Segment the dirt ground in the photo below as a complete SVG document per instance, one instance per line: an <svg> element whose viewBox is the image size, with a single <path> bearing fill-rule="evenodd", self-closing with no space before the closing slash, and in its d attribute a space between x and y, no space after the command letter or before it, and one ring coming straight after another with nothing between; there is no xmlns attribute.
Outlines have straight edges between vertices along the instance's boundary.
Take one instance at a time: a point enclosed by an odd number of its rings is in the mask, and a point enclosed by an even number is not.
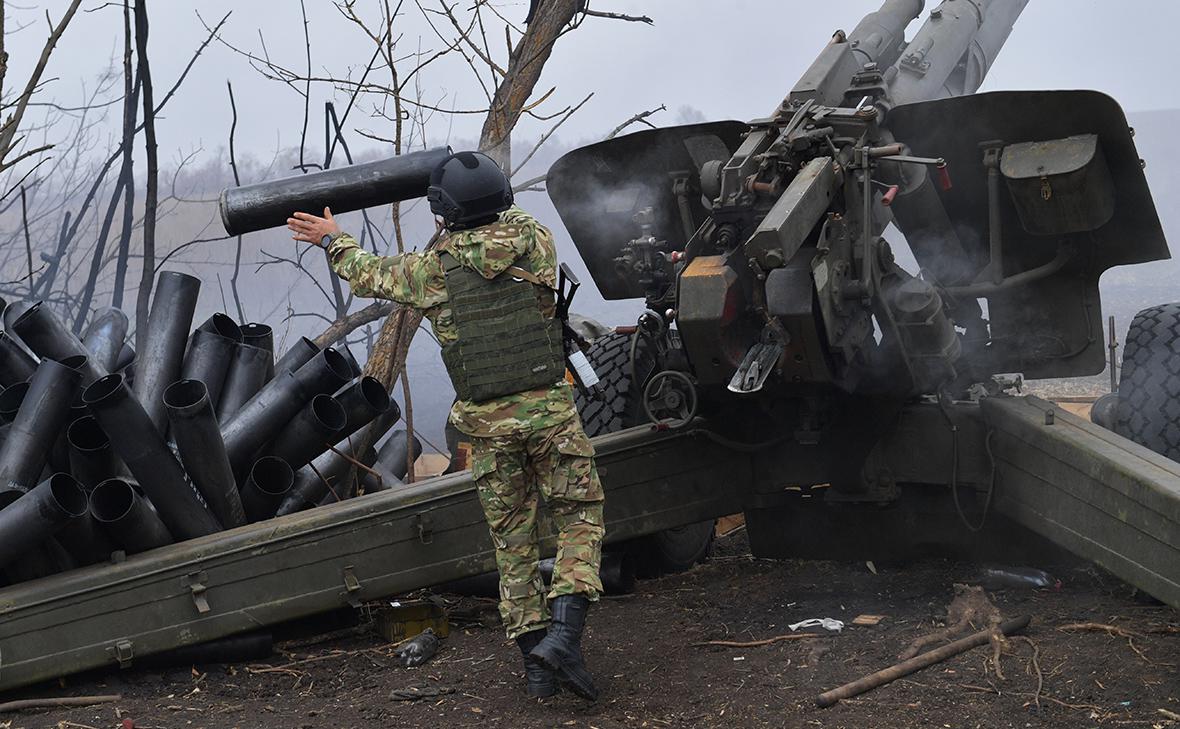
<svg viewBox="0 0 1180 729"><path fill-rule="evenodd" d="M606 599L591 613L585 650L603 695L593 706L567 694L539 702L523 697L520 655L498 630L475 623L453 629L435 658L417 669L401 668L384 640L361 632L313 644L306 639L278 643L271 659L249 664L186 667L163 672L138 670L76 678L23 696L122 694L120 702L84 708L0 715L1 728L82 727L301 729L376 727L712 727L1073 727L1106 726L1180 727L1180 613L1136 596L1130 588L1089 568L1059 568L1057 589L998 591L990 595L1005 616L1033 615L1027 638L1013 639L1001 658L1002 681L989 663L991 648L979 648L827 710L815 707L816 694L890 665L912 640L939 627L956 582L977 582L979 566L936 561L894 566L822 562L757 560L749 556L742 530L720 542L713 560L686 573L640 582L635 594ZM816 616L850 621L861 613L886 616L877 627L847 626L842 633L743 648L694 645L710 640L754 641L790 633L787 624ZM391 691L410 687L452 690L440 697L412 702L390 700ZM1064 632L1058 628L1073 623L1101 623L1129 631L1130 638L1101 631ZM466 597L455 604L489 610L492 605Z"/></svg>

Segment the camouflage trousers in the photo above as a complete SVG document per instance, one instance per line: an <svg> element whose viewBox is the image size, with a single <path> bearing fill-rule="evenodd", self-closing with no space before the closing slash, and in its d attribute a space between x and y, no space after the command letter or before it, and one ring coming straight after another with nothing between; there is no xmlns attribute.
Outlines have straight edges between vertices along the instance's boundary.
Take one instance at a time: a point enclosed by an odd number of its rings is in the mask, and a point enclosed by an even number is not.
<svg viewBox="0 0 1180 729"><path fill-rule="evenodd" d="M604 531L602 487L593 461L593 447L576 416L557 425L513 435L472 438L472 473L495 547L500 581L500 613L509 638L548 626L547 598L576 594L596 601L602 589L599 572ZM538 502L544 498L557 535L557 552L551 587L546 597L539 568Z"/></svg>

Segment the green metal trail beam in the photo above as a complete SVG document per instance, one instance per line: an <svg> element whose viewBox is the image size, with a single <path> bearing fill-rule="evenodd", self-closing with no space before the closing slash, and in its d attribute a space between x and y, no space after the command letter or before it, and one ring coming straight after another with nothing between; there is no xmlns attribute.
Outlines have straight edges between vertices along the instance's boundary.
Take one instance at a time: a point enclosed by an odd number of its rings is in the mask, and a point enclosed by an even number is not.
<svg viewBox="0 0 1180 729"><path fill-rule="evenodd" d="M94 566L0 590L0 691L107 665L127 665L145 655L488 571L495 568L490 538L468 473L464 472L193 540L134 556L119 564ZM653 432L651 428L637 428L596 439L600 470L607 493L607 541L621 540L741 510L737 485L748 482L748 457L729 452L700 435Z"/></svg>
<svg viewBox="0 0 1180 729"><path fill-rule="evenodd" d="M1005 515L1174 607L1180 607L1180 464L1034 397L1016 398L995 397L981 401L982 418L995 430L993 449L997 460L996 508Z"/></svg>

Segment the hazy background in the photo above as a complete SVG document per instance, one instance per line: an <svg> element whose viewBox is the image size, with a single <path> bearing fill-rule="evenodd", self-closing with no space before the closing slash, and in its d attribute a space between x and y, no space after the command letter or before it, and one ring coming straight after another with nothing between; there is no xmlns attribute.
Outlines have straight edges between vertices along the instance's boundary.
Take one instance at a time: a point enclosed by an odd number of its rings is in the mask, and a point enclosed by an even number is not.
<svg viewBox="0 0 1180 729"><path fill-rule="evenodd" d="M599 139L634 113L665 105L668 109L650 118L656 125L761 116L774 107L838 27L850 30L879 0L809 3L778 0L654 0L647 2L596 0L593 9L650 15L655 26L591 18L559 41L536 92L555 91L538 111L552 114L595 95L555 133L517 179L540 175L562 152ZM158 233L159 256L193 240L222 235L213 199L230 180L226 149L230 120L226 81L233 81L239 118L235 141L244 183L292 174L302 136L304 101L297 89L264 77L233 46L302 72L306 70L303 18L298 0L153 0L149 48L158 101L207 34L206 26L233 11L218 40L209 45L158 122L163 195L173 195ZM1172 49L1151 31L1178 25L1180 4L1167 0L1032 0L983 89L1090 88L1111 94L1127 109L1166 230L1180 230L1172 202L1177 190L1172 133L1180 124L1180 88L1168 81ZM328 285L324 264L307 258L314 279L280 263L254 272L269 256L291 256L292 244L281 230L246 236L241 284L247 318L271 323L282 342L321 331L325 323L312 316L289 317L292 312L332 312L318 287ZM40 100L78 107L122 54L122 8L95 0L85 4L52 56ZM313 75L355 78L369 59L373 47L328 0L307 0ZM1112 270L1103 281L1105 309L1117 315L1123 329L1139 307L1175 298L1172 263ZM441 426L452 395L433 342L421 335L409 361L417 426L441 447ZM66 2L7 4L8 86L26 77L45 39L45 9L56 19ZM205 281L198 316L230 308L225 299L234 241L215 241L186 248L165 267L197 274ZM464 62L450 61L434 69L415 92L423 101L446 109L480 111L487 99ZM478 136L483 113L435 114L424 120L427 134L415 146L471 147ZM363 135L390 136L390 123L362 105L345 124L350 148L361 159L390 155L390 146ZM309 161L323 158L323 102L347 103L348 92L325 82L311 85L305 156ZM586 283L578 309L611 324L630 322L639 311L639 302L603 302L578 264ZM104 159L118 144L120 76L106 98L108 119L93 130L90 155ZM441 42L416 10L399 27L399 50L424 53ZM555 229L563 258L578 263L547 197L541 193L524 193L518 201ZM525 118L514 135L516 158L521 159L554 122ZM424 204L409 209L410 240L424 241L431 227ZM527 1L495 3L504 16L520 24L527 11ZM353 352L364 358L364 330L354 338ZM372 212L388 235L389 210ZM33 240L35 252L51 248L53 240ZM0 218L0 227L19 225L10 215ZM356 1L361 14L375 3Z"/></svg>

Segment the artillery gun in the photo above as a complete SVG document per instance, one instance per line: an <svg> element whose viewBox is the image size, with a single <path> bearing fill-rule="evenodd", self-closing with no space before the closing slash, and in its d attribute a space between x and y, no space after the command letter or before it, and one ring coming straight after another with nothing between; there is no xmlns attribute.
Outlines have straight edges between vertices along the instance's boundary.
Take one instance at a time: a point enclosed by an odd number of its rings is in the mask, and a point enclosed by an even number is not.
<svg viewBox="0 0 1180 729"><path fill-rule="evenodd" d="M650 420L672 427L703 428L730 445L771 453L774 473L753 486L761 504L746 509L753 547L761 555L882 556L907 544L943 541L938 524L968 525L950 536L959 547L985 517L996 489L998 430L981 417L1018 372L1031 379L1099 374L1106 367L1098 280L1109 267L1167 258L1168 249L1126 118L1115 100L1094 91L975 93L1022 11L1026 0L948 0L938 5L908 44L903 33L923 8L918 0L890 0L848 34L838 31L783 101L766 118L646 131L574 150L555 163L548 177L549 193L601 292L609 299L643 298L647 309L635 327L596 342L590 353L614 398L579 400L588 429L599 433ZM945 487L922 495L925 527L915 531L904 488L919 483ZM813 503L783 498L784 486L808 492L823 485ZM900 507L884 514L856 510L857 504ZM1156 419L1138 430L1162 432L1171 424ZM1026 515L1026 525L1043 532L1046 524Z"/></svg>
<svg viewBox="0 0 1180 729"><path fill-rule="evenodd" d="M648 310L634 326L603 336L590 347L607 397L581 402L606 493L607 542L637 544L691 558L718 516L745 511L753 550L760 555L884 558L925 546L965 553L1056 543L1173 606L1180 606L1180 465L1158 441L1174 437L1174 424L1136 404L1158 393L1180 395L1150 364L1177 361L1163 332L1180 319L1175 306L1152 310L1133 327L1136 370L1125 370L1113 426L1166 455L1030 397L1013 397L1014 373L1040 378L1095 374L1105 366L1098 279L1111 266L1166 258L1167 247L1125 117L1117 103L1100 93L1069 91L975 94L1027 0L946 0L906 44L905 31L924 9L922 0L888 0L849 34L837 33L779 106L765 119L645 131L570 152L550 170L549 192L604 297L643 299ZM146 551L141 554L0 589L0 691L97 667L133 665L147 655L493 570L494 554L469 473L459 472ZM404 159L369 169L351 168L222 197L251 215L226 214L226 226L261 224L324 199L323 181L360 182L359 205L385 202L364 175L396 180L416 169ZM908 270L899 252L903 240L914 258ZM421 185L390 185L387 198Z"/></svg>

